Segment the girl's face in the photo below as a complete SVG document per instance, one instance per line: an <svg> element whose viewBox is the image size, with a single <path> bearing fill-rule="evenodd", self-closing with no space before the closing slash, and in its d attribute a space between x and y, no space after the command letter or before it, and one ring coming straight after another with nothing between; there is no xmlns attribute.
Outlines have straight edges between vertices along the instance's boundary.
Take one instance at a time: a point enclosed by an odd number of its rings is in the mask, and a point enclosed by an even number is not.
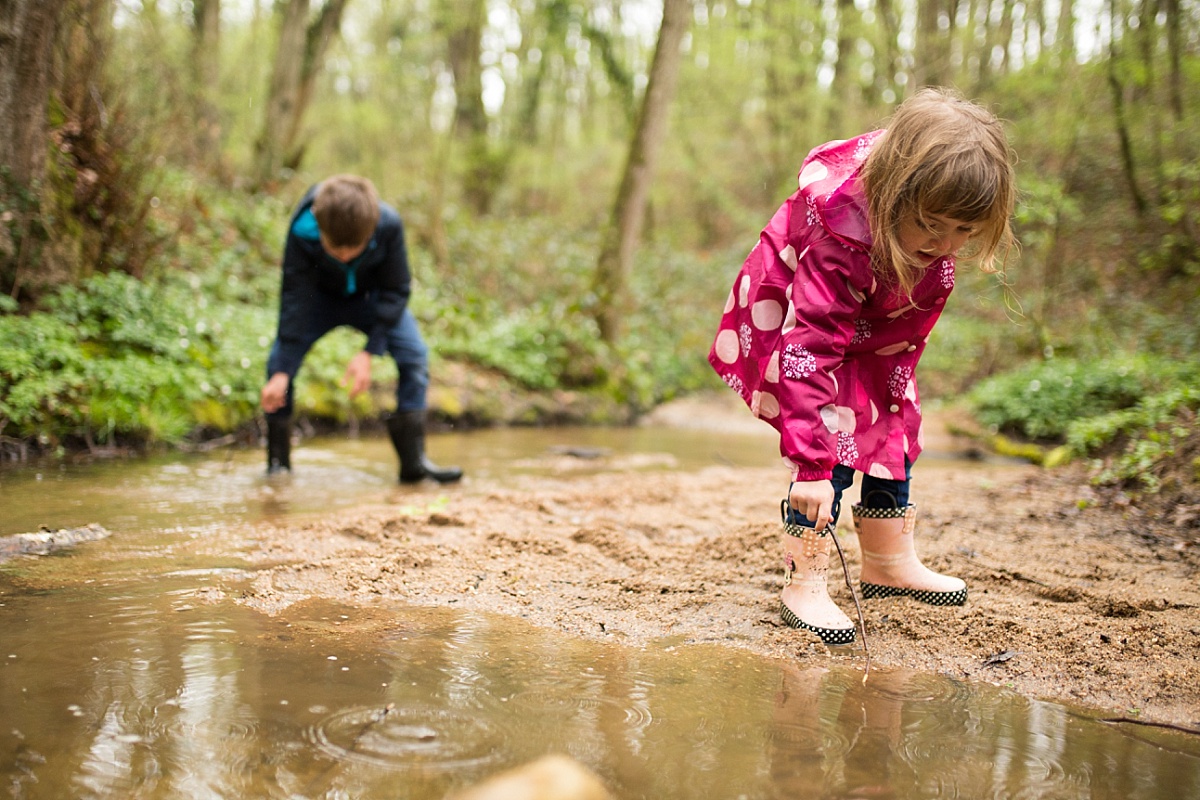
<svg viewBox="0 0 1200 800"><path fill-rule="evenodd" d="M910 217L901 223L899 233L901 248L907 253L913 256L923 265L929 265L945 256L954 256L961 247L979 231L979 225L936 214L925 214L922 218Z"/></svg>

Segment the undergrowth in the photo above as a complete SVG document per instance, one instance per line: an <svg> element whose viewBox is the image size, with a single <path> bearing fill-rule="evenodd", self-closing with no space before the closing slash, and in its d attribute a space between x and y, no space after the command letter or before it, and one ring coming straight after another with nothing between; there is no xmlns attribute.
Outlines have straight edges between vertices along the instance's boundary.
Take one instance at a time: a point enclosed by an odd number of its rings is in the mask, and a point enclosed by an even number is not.
<svg viewBox="0 0 1200 800"><path fill-rule="evenodd" d="M1087 359L1055 359L1029 364L979 383L968 396L977 418L994 431L1046 444L1065 445L1071 456L1090 459L1095 483L1117 485L1152 496L1169 484L1200 502L1200 461L1180 457L1196 442L1196 413L1200 406L1200 367L1193 359L1174 359L1142 353Z"/></svg>
<svg viewBox="0 0 1200 800"><path fill-rule="evenodd" d="M18 316L10 303L0 323L0 442L50 453L124 445L178 445L256 429L267 354L275 333L279 279L278 257L290 208L270 197L242 197L198 184L185 174L165 178L156 222L175 231L171 245L140 279L122 272L95 275L47 295L33 312ZM644 249L634 279L625 340L613 353L601 342L591 316L589 291L596 244L592 233L564 231L543 220L468 219L448 217L450 266L439 270L425 249L409 246L414 275L413 311L430 346L435 374L440 360L458 360L501 375L516 390L535 393L561 389L605 394L634 413L713 382L705 359L710 333L739 260L704 262L666 247ZM347 362L364 343L362 334L342 328L318 342L297 377L297 413L336 424L383 414L391 405L395 368L389 358L375 359L373 391L351 400L340 382Z"/></svg>

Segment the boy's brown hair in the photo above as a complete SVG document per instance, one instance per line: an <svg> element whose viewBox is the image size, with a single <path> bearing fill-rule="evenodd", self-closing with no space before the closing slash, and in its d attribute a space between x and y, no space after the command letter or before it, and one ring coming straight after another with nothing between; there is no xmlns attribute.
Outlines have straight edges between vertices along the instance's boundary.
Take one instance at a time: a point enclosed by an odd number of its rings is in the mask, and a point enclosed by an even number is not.
<svg viewBox="0 0 1200 800"><path fill-rule="evenodd" d="M906 294L910 294L925 267L900 247L900 227L907 218L926 223L927 215L934 214L981 225L972 240L970 257L974 257L985 272L997 272L997 259L1002 265L1016 243L1010 225L1016 197L1014 157L1000 122L991 112L946 89L931 87L920 90L901 104L867 158L862 173L873 237L873 262L878 273Z"/></svg>
<svg viewBox="0 0 1200 800"><path fill-rule="evenodd" d="M373 183L368 179L353 175L343 174L329 177L320 184L314 196L312 211L322 234L331 247L357 247L368 242L374 232L380 217L379 198Z"/></svg>

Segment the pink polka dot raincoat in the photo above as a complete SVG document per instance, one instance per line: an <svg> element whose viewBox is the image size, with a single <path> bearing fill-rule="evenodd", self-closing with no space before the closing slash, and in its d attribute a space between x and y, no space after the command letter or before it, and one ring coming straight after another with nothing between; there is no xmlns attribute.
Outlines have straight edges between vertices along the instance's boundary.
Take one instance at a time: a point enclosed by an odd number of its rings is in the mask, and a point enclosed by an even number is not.
<svg viewBox="0 0 1200 800"><path fill-rule="evenodd" d="M809 153L799 175L799 188L775 214L746 259L731 290L708 360L757 416L779 430L781 453L797 481L830 479L834 465L842 464L876 477L904 480L906 458L912 463L922 449L920 402L913 372L954 284L954 260L947 257L931 263L908 298L877 279L870 266L871 233L859 176L863 162L882 130L848 140L827 143Z"/></svg>

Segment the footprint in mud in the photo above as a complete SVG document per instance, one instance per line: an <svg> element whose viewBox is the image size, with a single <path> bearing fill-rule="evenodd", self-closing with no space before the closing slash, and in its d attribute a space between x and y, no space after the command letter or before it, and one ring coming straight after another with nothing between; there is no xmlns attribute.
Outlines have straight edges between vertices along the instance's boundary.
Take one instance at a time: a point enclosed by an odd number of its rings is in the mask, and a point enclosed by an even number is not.
<svg viewBox="0 0 1200 800"><path fill-rule="evenodd" d="M607 557L632 567L639 568L644 567L652 562L651 557L639 546L621 532L605 527L583 527L572 534L571 539L578 543L591 545Z"/></svg>
<svg viewBox="0 0 1200 800"><path fill-rule="evenodd" d="M1085 597L1083 592L1073 587L1065 586L1051 586L1040 587L1036 592L1038 596L1051 601L1064 603L1077 602Z"/></svg>

